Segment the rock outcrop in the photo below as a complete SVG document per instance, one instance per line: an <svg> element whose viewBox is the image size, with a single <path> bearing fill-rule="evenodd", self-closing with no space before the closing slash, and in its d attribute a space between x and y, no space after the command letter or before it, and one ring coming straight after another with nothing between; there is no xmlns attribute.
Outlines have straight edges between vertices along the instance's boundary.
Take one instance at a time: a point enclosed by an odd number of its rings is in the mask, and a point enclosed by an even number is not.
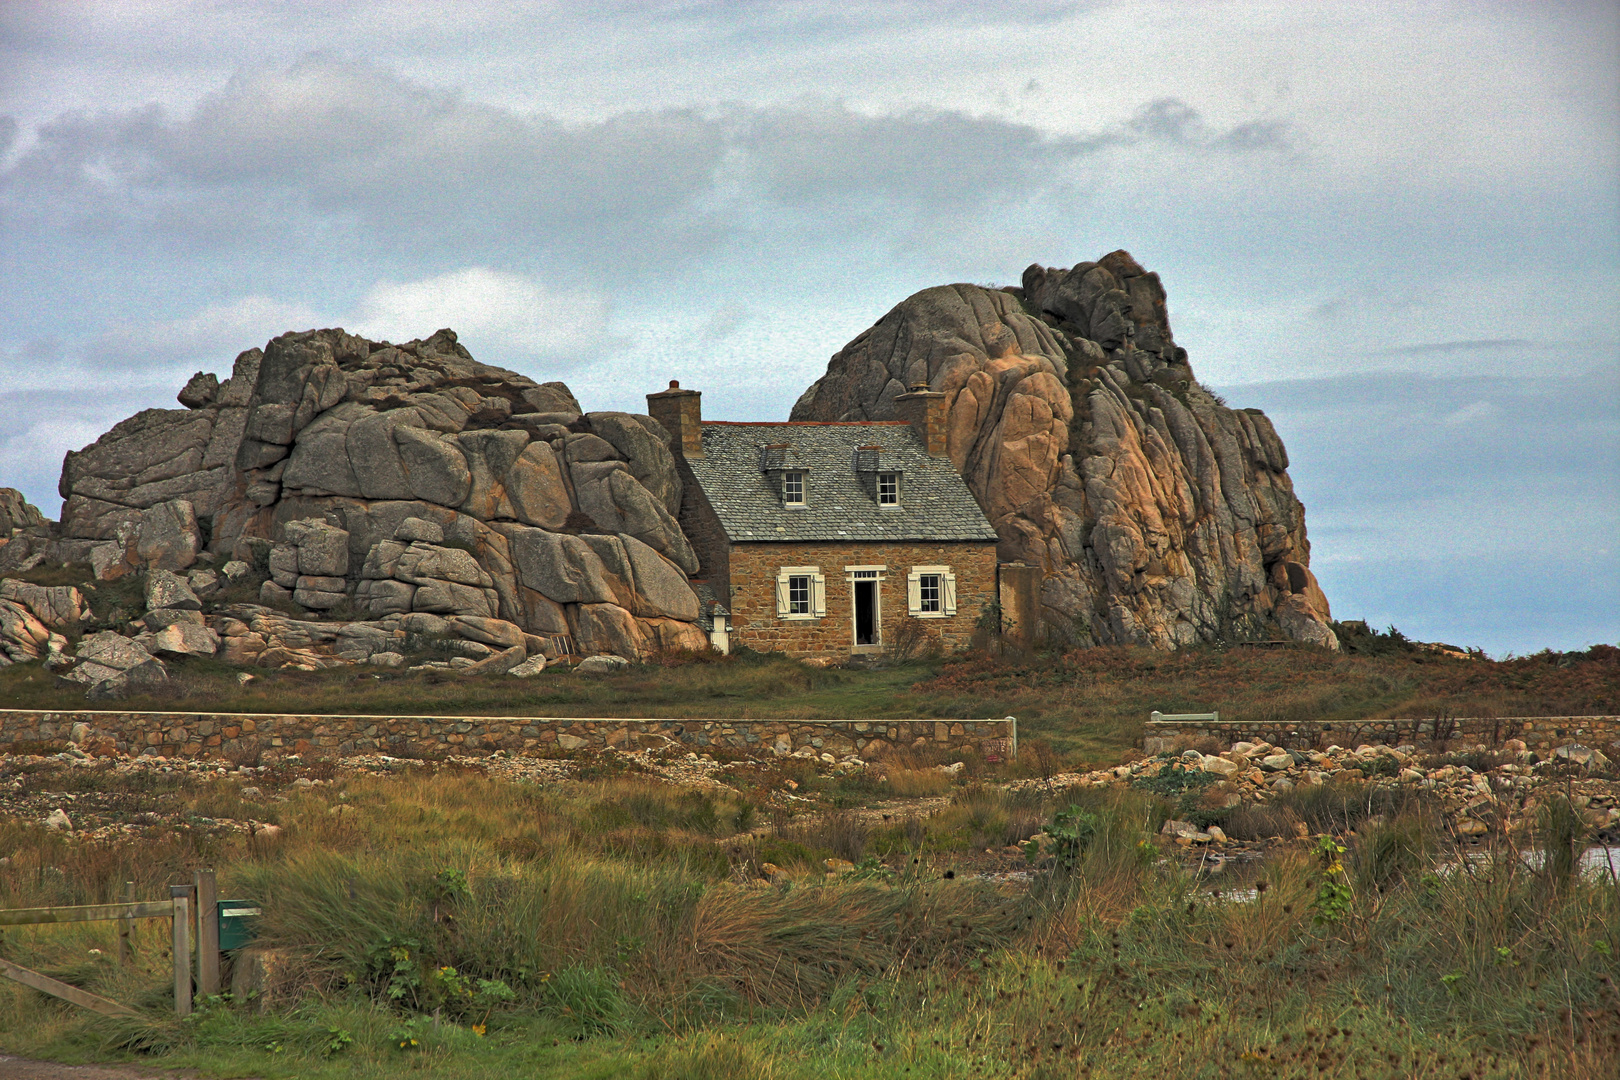
<svg viewBox="0 0 1620 1080"><path fill-rule="evenodd" d="M0 574L14 573L31 569L45 559L47 547L53 543L56 533L55 525L47 519L38 508L27 502L21 492L12 488L0 488Z"/></svg>
<svg viewBox="0 0 1620 1080"><path fill-rule="evenodd" d="M695 624L699 603L687 580L698 561L676 522L682 487L663 427L644 415L583 411L568 388L476 362L449 329L403 345L371 341L334 329L285 334L239 356L229 380L199 372L180 393L181 410L145 410L65 460L60 489L66 504L50 557L90 563L101 581L135 571L172 574L225 559L259 568L263 602L370 620L413 614L503 622L534 638L568 635L582 653L605 652L636 659L663 648L705 648L708 638ZM202 641L177 630L155 648L175 654Z"/></svg>
<svg viewBox="0 0 1620 1080"><path fill-rule="evenodd" d="M20 492L12 488L0 488L0 544L7 542L17 533L30 528L44 526L47 520L38 508L27 502Z"/></svg>
<svg viewBox="0 0 1620 1080"><path fill-rule="evenodd" d="M285 334L238 356L229 379L198 372L179 393L181 409L141 411L63 462L63 521L55 527L13 491L0 490L0 576L54 563L89 563L98 582L144 574L149 608L134 633L157 667L126 683L147 684L166 658L217 652L243 663L396 662L408 621L437 620L448 635L489 653L456 658L494 670L563 651L640 658L660 649L708 647L691 584L698 560L676 521L683 491L667 432L647 415L583 411L568 388L476 362L449 329L399 346L331 329ZM1198 383L1171 332L1159 278L1117 252L1063 271L1031 266L1019 288L939 287L913 295L841 351L793 408L792 420L894 420L896 397L921 384L946 396L949 453L1000 534L1000 558L1041 569L1039 637L1055 643L1138 643L1164 647L1280 635L1336 649L1327 602L1310 571L1303 509L1292 490L1282 441L1258 410L1231 410ZM81 598L0 595L0 651L11 662L61 655L54 613L73 623ZM342 644L275 621L305 611L324 624L357 627ZM228 603L260 602L227 625L214 609Z"/></svg>
<svg viewBox="0 0 1620 1080"><path fill-rule="evenodd" d="M147 409L119 423L92 445L66 456L58 489L63 499L62 536L80 540L127 541L142 523L144 512L167 503L184 520L163 526L195 530L197 519L212 519L236 493L235 463L263 353L253 348L237 357L231 377L221 384L212 376L194 376L179 397L188 408L177 410ZM171 570L191 565L184 553L164 557ZM180 510L175 503L184 503L189 510Z"/></svg>
<svg viewBox="0 0 1620 1080"><path fill-rule="evenodd" d="M1256 409L1230 409L1195 380L1185 350L1174 344L1161 282L1122 250L1066 270L1030 266L1020 287L995 290L966 284L931 288L909 297L833 357L824 376L804 392L792 411L792 420L887 420L896 418L894 399L919 384L947 396L950 455L1000 534L999 557L1042 569L1039 637L1078 644L1139 643L1168 649L1197 642L1283 636L1337 649L1327 601L1311 573L1303 507L1292 491L1286 451L1268 419Z"/></svg>

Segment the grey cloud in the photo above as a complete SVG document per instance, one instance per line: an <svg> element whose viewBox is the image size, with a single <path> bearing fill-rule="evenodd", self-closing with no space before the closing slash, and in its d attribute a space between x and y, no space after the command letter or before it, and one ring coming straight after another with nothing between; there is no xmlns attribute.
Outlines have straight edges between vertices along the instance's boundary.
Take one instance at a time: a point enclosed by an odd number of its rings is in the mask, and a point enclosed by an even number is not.
<svg viewBox="0 0 1620 1080"><path fill-rule="evenodd" d="M1296 142L1293 125L1283 122L1251 122L1237 125L1213 140L1210 144L1212 148L1238 153L1293 149Z"/></svg>
<svg viewBox="0 0 1620 1080"><path fill-rule="evenodd" d="M239 76L179 122L154 107L120 115L65 116L40 128L38 142L0 180L0 194L9 212L84 230L144 228L164 237L200 228L206 247L233 238L239 246L285 231L290 220L328 217L357 223L370 240L401 248L526 240L542 251L585 241L580 225L589 221L592 239L643 229L662 218L687 212L708 187L723 144L720 125L689 110L629 114L575 127L467 101L458 94L424 88L375 68L314 54L283 73ZM684 244L692 235L669 227Z"/></svg>
<svg viewBox="0 0 1620 1080"><path fill-rule="evenodd" d="M300 248L353 245L353 257L415 260L414 268L495 258L523 271L588 269L627 277L689 261L748 231L750 214L763 206L811 212L819 234L867 227L887 206L929 211L935 227L1063 187L1063 164L1108 149L1155 141L1200 152L1220 145L1256 150L1278 142L1265 124L1210 134L1194 109L1171 98L1148 104L1131 123L1084 138L1050 137L1034 126L942 109L867 116L835 103L805 103L792 107L628 112L580 125L477 102L364 63L313 53L284 71L240 73L181 119L156 106L121 113L69 114L39 127L36 140L0 178L0 223L37 238L48 232L102 251L106 244L168 256L190 252L300 260Z"/></svg>
<svg viewBox="0 0 1620 1080"><path fill-rule="evenodd" d="M1123 128L1142 140L1199 149L1246 153L1291 149L1296 141L1295 130L1291 124L1283 121L1252 121L1239 124L1224 132L1212 133L1199 111L1178 98L1166 97L1153 100L1138 110Z"/></svg>
<svg viewBox="0 0 1620 1080"><path fill-rule="evenodd" d="M1620 459L1620 367L1612 361L1578 375L1521 377L1437 376L1389 373L1241 385L1225 391L1232 402L1261 407L1270 415L1289 448L1294 480L1312 514L1313 553L1323 557L1457 555L1518 551L1539 559L1561 558L1595 546L1600 538L1620 535L1620 490L1615 487L1614 462ZM1379 522L1376 540L1336 549L1328 522L1352 524L1358 530ZM1547 505L1563 508L1555 518L1545 515Z"/></svg>
<svg viewBox="0 0 1620 1080"><path fill-rule="evenodd" d="M866 116L834 103L765 110L745 122L741 139L766 190L780 202L800 206L869 200L873 197L945 207L979 203L1025 186L1039 170L1076 153L1080 147L1071 140L1050 140L1034 127L947 111L917 110L897 115Z"/></svg>
<svg viewBox="0 0 1620 1080"><path fill-rule="evenodd" d="M1197 111L1176 98L1161 98L1153 101L1142 108L1126 125L1130 130L1148 138L1169 142L1189 142L1202 133L1203 123Z"/></svg>
<svg viewBox="0 0 1620 1080"><path fill-rule="evenodd" d="M770 195L789 205L833 205L869 201L875 196L904 204L950 209L1061 187L1066 182L1061 166L1076 159L1145 144L1166 145L1192 152L1251 153L1291 149L1294 129L1284 122L1248 122L1223 132L1211 132L1198 111L1177 98L1161 98L1145 104L1126 123L1082 137L1054 137L1031 125L943 110L918 110L872 117L832 103L807 103L760 112L745 120L741 142Z"/></svg>
<svg viewBox="0 0 1620 1080"><path fill-rule="evenodd" d="M726 306L715 311L697 330L697 338L700 343L713 344L732 336L747 319L749 313L744 308L737 306Z"/></svg>
<svg viewBox="0 0 1620 1080"><path fill-rule="evenodd" d="M1533 346L1531 341L1521 338L1463 340L1405 346L1378 350L1368 355L1381 356L1414 356L1432 354L1441 354L1482 350L1525 349Z"/></svg>

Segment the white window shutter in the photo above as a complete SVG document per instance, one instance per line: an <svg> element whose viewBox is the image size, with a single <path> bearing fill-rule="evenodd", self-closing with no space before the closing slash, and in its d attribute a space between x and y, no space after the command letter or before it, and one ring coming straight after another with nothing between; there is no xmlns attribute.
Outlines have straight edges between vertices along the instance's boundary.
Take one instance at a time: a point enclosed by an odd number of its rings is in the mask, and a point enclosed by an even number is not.
<svg viewBox="0 0 1620 1080"><path fill-rule="evenodd" d="M812 577L812 612L817 618L826 616L826 596L825 575L816 572Z"/></svg>
<svg viewBox="0 0 1620 1080"><path fill-rule="evenodd" d="M779 574L776 583L777 613L779 617L790 614L789 579L786 574Z"/></svg>
<svg viewBox="0 0 1620 1080"><path fill-rule="evenodd" d="M908 574L907 583L908 613L913 616L918 616L921 612L920 582L921 574L914 570Z"/></svg>
<svg viewBox="0 0 1620 1080"><path fill-rule="evenodd" d="M943 609L945 615L953 617L956 613L957 600L956 579L954 573L947 571L942 575Z"/></svg>

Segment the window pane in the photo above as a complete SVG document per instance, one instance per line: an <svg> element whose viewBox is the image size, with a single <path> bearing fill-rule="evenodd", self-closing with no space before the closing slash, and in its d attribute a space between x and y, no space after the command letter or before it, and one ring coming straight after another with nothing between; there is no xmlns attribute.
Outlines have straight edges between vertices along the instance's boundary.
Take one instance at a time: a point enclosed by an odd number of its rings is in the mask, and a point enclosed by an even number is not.
<svg viewBox="0 0 1620 1080"><path fill-rule="evenodd" d="M810 576L796 576L789 577L789 614L810 614Z"/></svg>
<svg viewBox="0 0 1620 1080"><path fill-rule="evenodd" d="M942 611L941 600L941 576L937 574L927 574L919 576L919 610L924 613L936 613Z"/></svg>
<svg viewBox="0 0 1620 1080"><path fill-rule="evenodd" d="M792 504L804 503L803 473L791 472L784 474L784 485L783 490L784 502Z"/></svg>
<svg viewBox="0 0 1620 1080"><path fill-rule="evenodd" d="M881 505L898 505L898 478L896 473L880 473L878 480L878 500Z"/></svg>

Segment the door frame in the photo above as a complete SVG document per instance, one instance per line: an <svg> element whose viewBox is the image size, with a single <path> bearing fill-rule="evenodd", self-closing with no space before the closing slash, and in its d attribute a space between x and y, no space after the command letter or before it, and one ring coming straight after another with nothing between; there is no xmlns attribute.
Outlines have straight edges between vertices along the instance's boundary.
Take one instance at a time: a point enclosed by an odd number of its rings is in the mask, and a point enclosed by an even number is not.
<svg viewBox="0 0 1620 1080"><path fill-rule="evenodd" d="M852 654L878 653L882 648L883 637L882 628L882 585L886 578L888 568L886 564L846 565L844 571L850 598L850 648ZM855 586L857 581L873 583L873 644L856 644L858 626L856 617Z"/></svg>

